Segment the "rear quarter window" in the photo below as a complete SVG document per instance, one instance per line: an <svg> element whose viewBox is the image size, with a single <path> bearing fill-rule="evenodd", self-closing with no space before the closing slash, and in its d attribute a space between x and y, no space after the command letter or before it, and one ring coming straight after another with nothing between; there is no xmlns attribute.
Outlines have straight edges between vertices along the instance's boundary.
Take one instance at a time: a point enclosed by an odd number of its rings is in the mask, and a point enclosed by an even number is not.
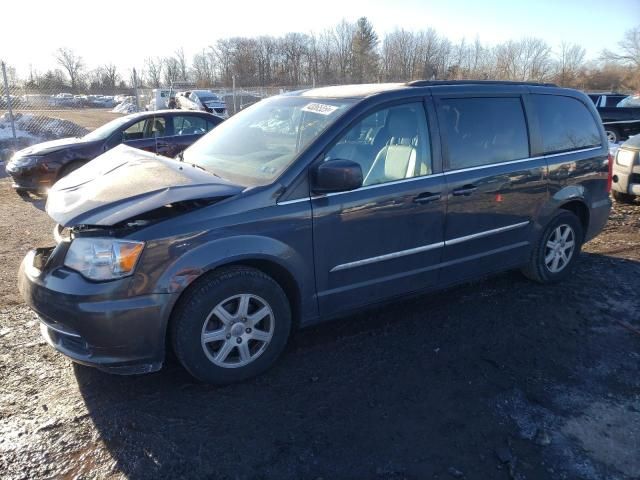
<svg viewBox="0 0 640 480"><path fill-rule="evenodd" d="M448 154L448 170L455 170L523 159L529 156L528 130L520 97L484 97L482 98L459 98L441 99L439 108L441 121L446 131Z"/></svg>
<svg viewBox="0 0 640 480"><path fill-rule="evenodd" d="M531 97L536 109L542 134L544 153L547 154L565 152L602 145L599 128L591 113L584 104L575 98L550 95L532 95Z"/></svg>

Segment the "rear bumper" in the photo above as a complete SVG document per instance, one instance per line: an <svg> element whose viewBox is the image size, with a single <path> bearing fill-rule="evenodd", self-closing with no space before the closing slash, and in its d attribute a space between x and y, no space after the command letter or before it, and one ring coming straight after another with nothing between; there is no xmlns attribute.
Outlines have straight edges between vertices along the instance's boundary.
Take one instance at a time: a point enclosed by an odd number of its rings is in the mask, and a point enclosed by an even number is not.
<svg viewBox="0 0 640 480"><path fill-rule="evenodd" d="M19 289L26 302L39 316L41 323L41 332L47 343L76 362L113 373L132 374L152 372L160 369L164 361L166 327L176 296L171 294L153 294L142 296L118 298L113 292L124 291L117 284L129 279L101 283L89 282L76 272L63 267L47 272L42 272L33 266L35 251L30 251L20 266L18 283Z"/></svg>

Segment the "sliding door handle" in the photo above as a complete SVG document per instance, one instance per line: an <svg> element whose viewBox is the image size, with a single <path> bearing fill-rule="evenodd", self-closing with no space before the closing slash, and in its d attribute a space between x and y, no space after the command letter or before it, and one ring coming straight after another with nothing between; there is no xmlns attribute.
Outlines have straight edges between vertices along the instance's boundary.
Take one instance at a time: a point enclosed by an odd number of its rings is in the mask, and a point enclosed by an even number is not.
<svg viewBox="0 0 640 480"><path fill-rule="evenodd" d="M438 193L424 192L415 197L413 201L416 203L424 204L440 200L441 196L441 193Z"/></svg>
<svg viewBox="0 0 640 480"><path fill-rule="evenodd" d="M465 185L462 187L458 189L456 189L452 191L452 195L457 196L468 196L475 192L479 188L474 185L468 184L470 185Z"/></svg>

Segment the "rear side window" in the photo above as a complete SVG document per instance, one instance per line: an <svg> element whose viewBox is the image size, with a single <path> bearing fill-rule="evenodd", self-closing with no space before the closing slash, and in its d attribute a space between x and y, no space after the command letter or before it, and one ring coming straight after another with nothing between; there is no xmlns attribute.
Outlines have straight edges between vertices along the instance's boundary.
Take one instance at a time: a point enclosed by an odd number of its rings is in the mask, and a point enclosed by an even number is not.
<svg viewBox="0 0 640 480"><path fill-rule="evenodd" d="M535 105L539 120L543 141L544 153L549 154L569 151L601 145L600 133L596 122L590 112L583 103L576 99L569 97L549 95L532 95L531 98Z"/></svg>
<svg viewBox="0 0 640 480"><path fill-rule="evenodd" d="M207 120L203 118L195 116L177 115L173 117L174 135L180 136L185 135L191 135L202 134L208 131Z"/></svg>
<svg viewBox="0 0 640 480"><path fill-rule="evenodd" d="M448 170L455 170L527 158L529 154L528 132L522 105L520 98L502 98L468 98L442 99L440 109L442 122L447 134L448 160Z"/></svg>

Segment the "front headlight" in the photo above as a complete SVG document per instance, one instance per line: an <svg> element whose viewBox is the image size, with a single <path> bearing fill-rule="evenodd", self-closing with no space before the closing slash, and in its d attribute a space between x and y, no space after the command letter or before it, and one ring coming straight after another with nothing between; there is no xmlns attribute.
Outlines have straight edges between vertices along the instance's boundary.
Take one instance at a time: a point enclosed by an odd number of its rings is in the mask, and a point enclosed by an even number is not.
<svg viewBox="0 0 640 480"><path fill-rule="evenodd" d="M633 163L635 158L636 152L634 151L623 149L619 149L616 156L616 164L623 166L631 166Z"/></svg>
<svg viewBox="0 0 640 480"><path fill-rule="evenodd" d="M14 167L18 167L22 168L34 166L43 156L22 156L18 157L14 156L9 163L11 163Z"/></svg>
<svg viewBox="0 0 640 480"><path fill-rule="evenodd" d="M79 272L85 277L92 280L111 280L125 277L132 274L142 251L144 246L144 242L129 241L106 238L81 238L74 238L65 256L64 265Z"/></svg>

